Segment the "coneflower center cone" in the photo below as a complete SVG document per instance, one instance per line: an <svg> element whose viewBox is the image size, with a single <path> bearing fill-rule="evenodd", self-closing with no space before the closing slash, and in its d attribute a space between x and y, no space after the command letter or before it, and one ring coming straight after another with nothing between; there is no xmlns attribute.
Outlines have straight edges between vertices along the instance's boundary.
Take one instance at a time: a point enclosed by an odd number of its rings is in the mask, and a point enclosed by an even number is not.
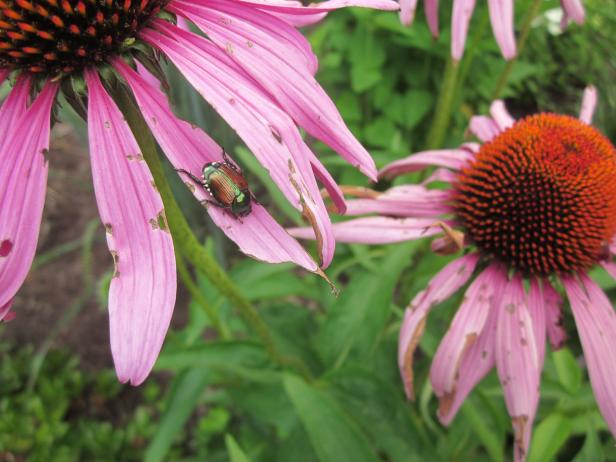
<svg viewBox="0 0 616 462"><path fill-rule="evenodd" d="M101 64L120 51L127 41L134 37L141 27L164 6L167 0L0 0L0 67L22 70L44 75L53 76L81 71L85 66Z"/></svg>
<svg viewBox="0 0 616 462"><path fill-rule="evenodd" d="M576 119L566 116L543 113L519 121L496 137L483 145L473 161L460 172L454 186L454 208L468 238L484 253L527 275L543 276L587 270L604 257L608 244L616 232L616 150L609 140L594 128Z"/></svg>

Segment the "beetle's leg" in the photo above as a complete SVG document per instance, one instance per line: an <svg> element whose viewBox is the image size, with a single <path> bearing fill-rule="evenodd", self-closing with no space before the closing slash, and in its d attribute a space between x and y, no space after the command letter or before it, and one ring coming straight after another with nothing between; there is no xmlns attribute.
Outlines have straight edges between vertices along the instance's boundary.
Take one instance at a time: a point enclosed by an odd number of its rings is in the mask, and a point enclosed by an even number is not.
<svg viewBox="0 0 616 462"><path fill-rule="evenodd" d="M260 203L257 199L253 192L251 190L250 193L251 199L254 203L259 204L260 204Z"/></svg>
<svg viewBox="0 0 616 462"><path fill-rule="evenodd" d="M228 156L224 148L222 148L222 154L224 162L225 162L230 165L233 169L239 173L242 173L242 171L235 161Z"/></svg>
<svg viewBox="0 0 616 462"><path fill-rule="evenodd" d="M190 172L184 169L175 169L178 173L182 173L186 175L191 178L194 182L202 186L205 186L205 184L203 180L197 177Z"/></svg>

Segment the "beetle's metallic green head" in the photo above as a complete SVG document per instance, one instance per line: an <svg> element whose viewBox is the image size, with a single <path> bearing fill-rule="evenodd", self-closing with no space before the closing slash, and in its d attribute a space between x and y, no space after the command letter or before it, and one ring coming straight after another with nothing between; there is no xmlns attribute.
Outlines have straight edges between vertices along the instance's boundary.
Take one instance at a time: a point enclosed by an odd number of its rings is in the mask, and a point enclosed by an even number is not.
<svg viewBox="0 0 616 462"><path fill-rule="evenodd" d="M252 207L251 202L251 198L250 194L242 191L237 194L236 197L231 206L231 210L233 214L243 217L248 215L251 211Z"/></svg>

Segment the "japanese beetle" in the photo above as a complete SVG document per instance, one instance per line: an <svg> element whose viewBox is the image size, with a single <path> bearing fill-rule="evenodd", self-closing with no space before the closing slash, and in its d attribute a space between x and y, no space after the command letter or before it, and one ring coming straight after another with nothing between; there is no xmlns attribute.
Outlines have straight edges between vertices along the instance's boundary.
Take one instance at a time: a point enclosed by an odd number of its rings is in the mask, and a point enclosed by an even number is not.
<svg viewBox="0 0 616 462"><path fill-rule="evenodd" d="M252 209L252 194L249 189L247 182L238 166L231 161L223 149L223 162L207 162L202 168L202 177L200 178L183 169L176 169L178 172L183 173L190 177L194 182L202 186L211 195L214 200L204 200L203 202L222 208L229 210L231 214L237 217L244 217L251 213Z"/></svg>

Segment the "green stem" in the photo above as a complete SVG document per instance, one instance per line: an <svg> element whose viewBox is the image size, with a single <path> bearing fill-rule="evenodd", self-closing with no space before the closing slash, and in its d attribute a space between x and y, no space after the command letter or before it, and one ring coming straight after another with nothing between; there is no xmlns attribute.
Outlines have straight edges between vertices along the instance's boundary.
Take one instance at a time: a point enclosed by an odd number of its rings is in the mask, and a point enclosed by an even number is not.
<svg viewBox="0 0 616 462"><path fill-rule="evenodd" d="M262 319L254 307L235 284L200 243L191 230L173 195L164 173L158 154L155 141L144 119L132 99L125 90L115 91L114 98L122 111L139 145L145 160L153 177L157 189L161 196L168 224L175 246L194 267L204 274L231 303L237 310L240 316L254 331L260 339L272 361L282 367L290 366L295 368L304 375L309 376L308 369L304 363L297 358L286 357L278 351L268 326Z"/></svg>
<svg viewBox="0 0 616 462"><path fill-rule="evenodd" d="M185 264L184 259L181 255L176 254L176 264L179 275L182 282L189 292L191 296L203 310L215 329L223 339L227 340L231 338L231 334L227 326L223 323L221 321L215 309L207 301L193 280Z"/></svg>
<svg viewBox="0 0 616 462"><path fill-rule="evenodd" d="M436 149L442 147L443 142L451 119L453 103L455 98L457 78L460 66L459 62L450 57L447 63L437 102L436 109L427 137L426 144L426 149Z"/></svg>
<svg viewBox="0 0 616 462"><path fill-rule="evenodd" d="M542 0L533 0L522 23L517 44L517 53L515 57L507 62L504 69L500 75L491 99L495 100L499 98L506 85L518 56L521 54L527 42L533 20L538 13Z"/></svg>

